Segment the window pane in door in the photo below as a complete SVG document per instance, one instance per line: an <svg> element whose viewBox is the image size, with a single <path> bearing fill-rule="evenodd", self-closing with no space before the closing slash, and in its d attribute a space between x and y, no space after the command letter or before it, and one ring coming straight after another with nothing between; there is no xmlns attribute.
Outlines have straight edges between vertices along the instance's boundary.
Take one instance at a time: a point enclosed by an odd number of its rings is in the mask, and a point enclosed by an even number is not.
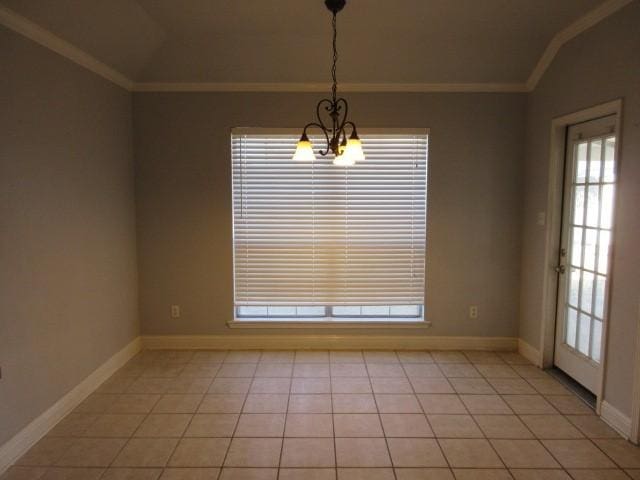
<svg viewBox="0 0 640 480"><path fill-rule="evenodd" d="M605 156L604 171L603 182L615 182L615 137L611 137L606 139L605 146Z"/></svg>
<svg viewBox="0 0 640 480"><path fill-rule="evenodd" d="M578 307L578 303L580 280L580 270L576 268L571 268L570 279L569 291L568 298L568 303L573 306Z"/></svg>
<svg viewBox="0 0 640 480"><path fill-rule="evenodd" d="M589 168L589 183L596 183L600 181L601 167L601 160L602 140L595 140L590 142L590 152L589 159L590 157Z"/></svg>
<svg viewBox="0 0 640 480"><path fill-rule="evenodd" d="M590 326L591 324L590 318L591 317L587 315L582 313L579 315L578 338L578 350L585 355L589 355Z"/></svg>
<svg viewBox="0 0 640 480"><path fill-rule="evenodd" d="M584 195L585 187L577 186L575 187L574 202L574 208L573 223L576 225L583 225L584 217Z"/></svg>
<svg viewBox="0 0 640 480"><path fill-rule="evenodd" d="M603 274L607 274L608 262L609 251L610 237L610 232L608 231L600 230L600 237L598 259L598 272Z"/></svg>
<svg viewBox="0 0 640 480"><path fill-rule="evenodd" d="M598 275L596 279L595 297L594 310L594 315L602 320L604 317L604 306L605 294L606 276Z"/></svg>
<svg viewBox="0 0 640 480"><path fill-rule="evenodd" d="M602 189L601 221L600 223L602 228L610 229L612 224L613 203L614 189L614 185L604 185Z"/></svg>
<svg viewBox="0 0 640 480"><path fill-rule="evenodd" d="M595 270L596 252L596 248L598 235L598 231L595 229L586 229L583 266L586 269L591 270Z"/></svg>
<svg viewBox="0 0 640 480"><path fill-rule="evenodd" d="M574 227L572 230L572 235L571 258L571 263L573 266L580 267L582 262L581 255L582 257L582 243L583 229L579 227Z"/></svg>
<svg viewBox="0 0 640 480"><path fill-rule="evenodd" d="M566 343L575 349L576 343L577 319L577 311L574 309L569 307L567 310Z"/></svg>
<svg viewBox="0 0 640 480"><path fill-rule="evenodd" d="M593 326L592 342L591 351L591 358L597 362L600 363L601 350L602 328L602 322L594 319Z"/></svg>
<svg viewBox="0 0 640 480"><path fill-rule="evenodd" d="M576 183L584 183L585 181L587 166L587 142L583 142L578 144L577 149L577 157L576 174L575 179Z"/></svg>
<svg viewBox="0 0 640 480"><path fill-rule="evenodd" d="M583 271L582 275L582 279L581 298L580 307L584 312L591 313L592 308L593 288L593 282L594 278L593 274L585 271Z"/></svg>
<svg viewBox="0 0 640 480"><path fill-rule="evenodd" d="M596 185L588 186L587 210L586 219L586 225L593 227L598 227L599 219L599 193L600 187Z"/></svg>

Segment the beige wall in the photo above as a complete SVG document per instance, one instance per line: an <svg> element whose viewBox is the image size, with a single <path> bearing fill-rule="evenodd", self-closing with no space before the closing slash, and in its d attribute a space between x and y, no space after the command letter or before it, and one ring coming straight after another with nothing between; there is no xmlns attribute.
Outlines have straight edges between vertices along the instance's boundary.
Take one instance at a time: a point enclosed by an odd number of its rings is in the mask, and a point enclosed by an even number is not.
<svg viewBox="0 0 640 480"><path fill-rule="evenodd" d="M0 27L0 241L0 364L3 376L0 380L0 444L5 442L129 342L138 334L133 167L131 129L131 95L106 81L51 52L5 29Z"/></svg>
<svg viewBox="0 0 640 480"><path fill-rule="evenodd" d="M134 98L134 120L140 284L140 304L142 331L146 334L232 334L257 333L227 329L226 322L233 317L232 226L230 170L230 128L237 126L270 127L299 127L311 120L319 94L135 93ZM352 114L359 127L430 127L426 317L433 322L433 328L419 335L516 336L519 290L521 175L525 96L520 94L347 94ZM170 304L182 305L182 318L170 319ZM480 319L468 320L468 305L479 305Z"/></svg>
<svg viewBox="0 0 640 480"><path fill-rule="evenodd" d="M638 209L640 202L640 35L637 30L640 23L640 2L634 2L618 13L571 41L562 48L536 89L529 95L527 110L526 159L524 174L525 188L523 211L523 245L520 336L531 345L539 348L542 317L542 282L546 267L543 263L545 229L536 225L536 212L546 211L550 128L552 118L618 98L624 98L621 142L620 177L616 208L617 214L614 244L613 274L605 399L626 414L630 415L633 374L633 359L640 304L640 256L639 252L640 220Z"/></svg>

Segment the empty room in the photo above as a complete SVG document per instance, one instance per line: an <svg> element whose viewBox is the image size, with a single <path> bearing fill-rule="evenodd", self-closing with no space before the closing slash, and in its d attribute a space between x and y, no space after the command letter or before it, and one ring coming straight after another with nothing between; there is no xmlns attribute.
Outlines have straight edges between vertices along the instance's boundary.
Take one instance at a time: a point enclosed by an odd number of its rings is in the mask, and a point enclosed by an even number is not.
<svg viewBox="0 0 640 480"><path fill-rule="evenodd" d="M0 0L0 480L640 480L640 0Z"/></svg>

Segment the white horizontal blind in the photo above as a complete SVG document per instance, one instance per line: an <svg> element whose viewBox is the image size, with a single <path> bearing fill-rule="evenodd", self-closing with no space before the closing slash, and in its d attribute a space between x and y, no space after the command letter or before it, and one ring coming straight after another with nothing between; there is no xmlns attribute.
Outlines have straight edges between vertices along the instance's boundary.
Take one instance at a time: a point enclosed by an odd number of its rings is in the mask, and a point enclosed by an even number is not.
<svg viewBox="0 0 640 480"><path fill-rule="evenodd" d="M323 157L318 154L313 164L292 161L298 135L232 133L235 305L423 305L424 298L426 219L427 134L361 135L366 160L348 168L332 165L333 156ZM311 137L315 152L324 145L324 137Z"/></svg>

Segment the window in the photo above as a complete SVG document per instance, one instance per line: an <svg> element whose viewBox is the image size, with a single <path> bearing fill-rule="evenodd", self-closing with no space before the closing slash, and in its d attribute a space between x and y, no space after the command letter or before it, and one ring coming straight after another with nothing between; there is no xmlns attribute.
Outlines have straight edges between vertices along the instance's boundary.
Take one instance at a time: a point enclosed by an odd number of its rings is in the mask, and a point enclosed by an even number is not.
<svg viewBox="0 0 640 480"><path fill-rule="evenodd" d="M300 321L421 320L424 315L426 220L427 131L364 132L361 136L366 160L348 168L332 165L332 158L318 155L315 162L305 163L292 161L299 132L234 129L232 136L235 314L237 320L296 320ZM324 143L324 137L310 137L316 149Z"/></svg>

